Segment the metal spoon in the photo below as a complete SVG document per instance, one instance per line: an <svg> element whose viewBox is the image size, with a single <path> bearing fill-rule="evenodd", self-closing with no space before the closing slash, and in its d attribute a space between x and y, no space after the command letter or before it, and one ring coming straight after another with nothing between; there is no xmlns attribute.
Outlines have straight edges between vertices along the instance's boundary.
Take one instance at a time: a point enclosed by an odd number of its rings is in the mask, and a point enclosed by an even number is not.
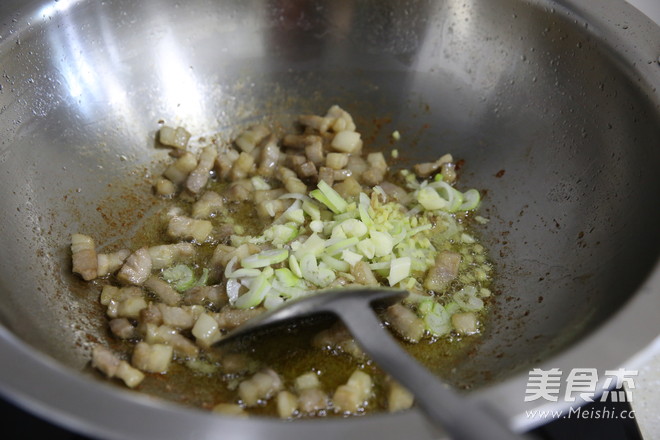
<svg viewBox="0 0 660 440"><path fill-rule="evenodd" d="M523 438L509 429L504 419L496 414L492 408L482 406L459 395L409 356L384 328L374 312L372 304L390 305L406 297L408 293L403 290L383 288L330 289L296 300L290 300L279 308L254 318L226 335L219 343L276 325L280 325L318 314L329 313L335 315L341 319L360 346L381 368L413 394L417 405L437 428L446 431L453 439L518 439Z"/></svg>

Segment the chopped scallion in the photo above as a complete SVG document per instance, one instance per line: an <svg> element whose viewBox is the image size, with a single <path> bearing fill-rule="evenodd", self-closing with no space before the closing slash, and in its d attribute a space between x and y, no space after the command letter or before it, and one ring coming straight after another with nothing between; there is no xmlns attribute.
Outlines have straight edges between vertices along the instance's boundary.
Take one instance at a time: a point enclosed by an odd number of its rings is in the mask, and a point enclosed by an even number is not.
<svg viewBox="0 0 660 440"><path fill-rule="evenodd" d="M463 202L458 208L458 210L463 211L473 210L477 208L480 202L480 193L475 189L470 189L463 194Z"/></svg>
<svg viewBox="0 0 660 440"><path fill-rule="evenodd" d="M336 278L335 272L327 267L325 264L318 264L315 256L311 254L307 254L300 260L300 266L302 273L304 279L321 288L326 287Z"/></svg>
<svg viewBox="0 0 660 440"><path fill-rule="evenodd" d="M345 261L351 266L353 266L359 262L361 259L362 261L363 256L354 252L350 250L347 249L342 252L342 254L341 258Z"/></svg>
<svg viewBox="0 0 660 440"><path fill-rule="evenodd" d="M258 276L261 272L257 269L253 269L243 268L234 271L228 274L227 278L245 278L254 277Z"/></svg>
<svg viewBox="0 0 660 440"><path fill-rule="evenodd" d="M311 235L296 249L295 254L297 258L301 259L304 255L309 254L316 256L320 255L325 249L326 241L322 238L316 233L314 233Z"/></svg>
<svg viewBox="0 0 660 440"><path fill-rule="evenodd" d="M246 257L241 260L241 265L247 269L254 269L268 266L279 263L287 259L289 255L288 249L271 249L255 254Z"/></svg>
<svg viewBox="0 0 660 440"><path fill-rule="evenodd" d="M477 296L477 291L476 287L472 286L465 286L460 290L453 295L454 300L464 311L471 312L477 311L483 309L484 303L482 299Z"/></svg>
<svg viewBox="0 0 660 440"><path fill-rule="evenodd" d="M325 254L332 256L346 249L353 247L359 243L359 238L355 237L345 239L341 240L325 248Z"/></svg>
<svg viewBox="0 0 660 440"><path fill-rule="evenodd" d="M409 276L410 272L411 265L411 261L410 257L403 257L399 258L396 258L391 261L390 270L388 278L389 286L393 286L402 280Z"/></svg>
<svg viewBox="0 0 660 440"><path fill-rule="evenodd" d="M443 336L451 332L451 315L439 304L432 300L427 300L419 305L419 310L422 311L424 322L427 330L436 337Z"/></svg>
<svg viewBox="0 0 660 440"><path fill-rule="evenodd" d="M300 267L299 262L295 255L290 255L289 260L289 267L294 275L300 278L302 278L302 272Z"/></svg>
<svg viewBox="0 0 660 440"><path fill-rule="evenodd" d="M189 289L194 286L195 280L193 270L188 265L179 264L163 270L162 273L163 278L177 291L182 292Z"/></svg>
<svg viewBox="0 0 660 440"><path fill-rule="evenodd" d="M429 210L436 210L445 208L447 205L447 200L443 199L438 193L435 189L429 187L425 187L419 190L417 197L417 201L422 205L424 209Z"/></svg>
<svg viewBox="0 0 660 440"><path fill-rule="evenodd" d="M268 279L267 273L263 272L254 279L248 292L239 297L234 304L238 309L245 309L255 307L263 301L271 286Z"/></svg>
<svg viewBox="0 0 660 440"><path fill-rule="evenodd" d="M279 282L288 287L293 287L298 285L301 279L295 275L289 268L277 268L275 272L276 277Z"/></svg>
<svg viewBox="0 0 660 440"><path fill-rule="evenodd" d="M337 272L346 272L350 271L350 264L344 261L335 258L329 255L324 255L320 258L325 264L333 270Z"/></svg>
<svg viewBox="0 0 660 440"><path fill-rule="evenodd" d="M318 190L311 191L310 195L325 205L336 214L341 214L345 211L348 204L333 188L321 179L318 184Z"/></svg>
<svg viewBox="0 0 660 440"><path fill-rule="evenodd" d="M302 208L305 213L313 220L321 220L321 212L317 204L310 200L304 200L302 204Z"/></svg>
<svg viewBox="0 0 660 440"><path fill-rule="evenodd" d="M371 239L374 245L374 255L377 257L382 257L391 254L394 245L392 236L389 233L375 230L371 230L370 233Z"/></svg>

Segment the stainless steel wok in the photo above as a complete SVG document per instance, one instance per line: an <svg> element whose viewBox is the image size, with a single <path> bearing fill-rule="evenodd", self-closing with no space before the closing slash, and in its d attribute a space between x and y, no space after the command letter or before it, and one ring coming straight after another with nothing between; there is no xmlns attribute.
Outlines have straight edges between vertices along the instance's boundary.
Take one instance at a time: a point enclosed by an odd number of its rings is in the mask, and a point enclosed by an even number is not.
<svg viewBox="0 0 660 440"><path fill-rule="evenodd" d="M498 270L496 305L481 345L459 363L446 380L470 389L469 398L487 400L506 414L521 431L541 422L525 416L525 410L568 407L569 402L523 401L529 368L636 368L658 343L660 219L660 28L621 1L536 0L354 1L61 1L3 1L0 5L0 244L0 393L44 418L96 437L157 439L254 438L428 438L434 434L417 411L344 420L314 420L288 423L267 419L235 419L188 408L112 386L85 372L92 343L108 339L98 299L69 275L68 239L72 232L91 231L102 245L128 235L148 212L149 167L166 154L153 148L153 135L161 119L196 132L222 131L229 137L240 126L277 113L283 122L299 112L321 112L336 102L358 116L358 124L377 148L392 149L388 136L394 128L402 132L401 154L415 160L435 158L447 151L464 160L461 180L467 186L487 190L482 214L491 219L481 232Z"/></svg>

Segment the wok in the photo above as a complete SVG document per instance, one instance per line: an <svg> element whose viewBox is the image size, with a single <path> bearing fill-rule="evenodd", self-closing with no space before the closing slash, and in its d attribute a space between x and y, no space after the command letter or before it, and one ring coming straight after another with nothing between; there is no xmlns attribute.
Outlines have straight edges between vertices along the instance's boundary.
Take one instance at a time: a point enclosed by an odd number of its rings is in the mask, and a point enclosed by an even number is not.
<svg viewBox="0 0 660 440"><path fill-rule="evenodd" d="M159 119L198 133L220 131L229 138L241 126L264 119L285 123L300 112L321 112L336 102L357 116L358 125L375 148L391 149L389 134L396 129L403 134L397 147L410 162L435 158L448 151L463 160L461 184L487 191L481 213L491 221L479 230L498 272L494 310L479 344L442 375L446 380L469 391L469 398L491 402L521 431L544 421L525 416L526 409L566 409L571 402L523 401L530 368L561 368L634 369L657 348L659 299L660 187L657 171L660 160L660 28L622 1L477 0L316 2L312 1L59 1L3 1L0 5L0 183L0 249L0 389L3 395L42 417L95 437L144 439L241 437L430 438L434 433L416 410L389 415L285 423L269 419L234 420L114 387L86 371L91 345L109 339L97 297L70 275L68 248L70 233L91 231L102 246L129 235L154 208L148 201L150 169L166 155L152 146Z"/></svg>

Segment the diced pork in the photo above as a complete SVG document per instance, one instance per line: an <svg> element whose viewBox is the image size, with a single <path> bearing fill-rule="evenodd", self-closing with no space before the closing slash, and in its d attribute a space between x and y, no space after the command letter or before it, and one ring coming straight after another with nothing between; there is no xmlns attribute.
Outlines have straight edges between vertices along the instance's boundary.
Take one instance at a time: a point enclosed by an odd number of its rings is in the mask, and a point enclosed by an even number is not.
<svg viewBox="0 0 660 440"><path fill-rule="evenodd" d="M235 328L239 326L250 319L263 313L264 309L260 307L252 309L236 309L227 305L221 309L221 311L217 314L216 319L220 327L220 328L228 330Z"/></svg>
<svg viewBox="0 0 660 440"><path fill-rule="evenodd" d="M452 315L451 320L452 326L458 333L465 334L473 334L478 332L478 322L477 318L475 314L471 312L464 312L462 313L456 313Z"/></svg>
<svg viewBox="0 0 660 440"><path fill-rule="evenodd" d="M203 148L198 162L196 167L189 175L186 182L186 186L188 190L194 193L198 193L207 183L210 176L210 171L213 169L218 152L216 146L208 146Z"/></svg>
<svg viewBox="0 0 660 440"><path fill-rule="evenodd" d="M322 331L315 335L312 341L312 345L317 348L325 349L334 351L343 352L352 356L357 359L363 359L365 354L354 340L352 336L345 326L340 323L338 323L327 329Z"/></svg>
<svg viewBox="0 0 660 440"><path fill-rule="evenodd" d="M72 254L73 272L79 274L84 280L88 281L96 278L97 276L98 261L94 242L92 238L86 235L80 234L73 234L71 238L71 248Z"/></svg>
<svg viewBox="0 0 660 440"><path fill-rule="evenodd" d="M316 145L322 147L322 138L317 135L301 134L303 135L290 134L286 134L283 139L282 142L285 147L296 149L305 150L307 147Z"/></svg>
<svg viewBox="0 0 660 440"><path fill-rule="evenodd" d="M261 150L259 160L259 165L257 171L259 175L268 177L272 176L275 172L279 163L281 154L279 146L277 144L275 137L271 137Z"/></svg>
<svg viewBox="0 0 660 440"><path fill-rule="evenodd" d="M393 380L390 379L388 384L387 405L389 413L408 409L414 404L414 396L405 388Z"/></svg>
<svg viewBox="0 0 660 440"><path fill-rule="evenodd" d="M167 232L170 237L178 239L191 239L200 243L206 241L209 237L213 227L211 222L207 220L200 220L182 216L176 216L171 218L168 224Z"/></svg>
<svg viewBox="0 0 660 440"><path fill-rule="evenodd" d="M246 178L250 174L251 174L255 165L255 160L253 156L247 153L241 152L233 165L230 174L231 181L235 181Z"/></svg>
<svg viewBox="0 0 660 440"><path fill-rule="evenodd" d="M176 184L181 184L186 181L189 175L197 166L197 159L191 152L186 152L181 156L171 165L167 168L163 174L164 177Z"/></svg>
<svg viewBox="0 0 660 440"><path fill-rule="evenodd" d="M148 248L148 251L152 261L152 269L156 270L172 266L173 264L184 260L195 255L195 247L193 244L186 242L179 242L181 243L152 246Z"/></svg>
<svg viewBox="0 0 660 440"><path fill-rule="evenodd" d="M176 128L164 125L159 129L159 140L163 145L170 146L180 149L185 149L191 136L191 135L185 128L181 127L176 127Z"/></svg>
<svg viewBox="0 0 660 440"><path fill-rule="evenodd" d="M276 401L277 405L277 409L279 417L284 419L292 417L298 408L298 398L292 393L288 391L281 391L277 394Z"/></svg>
<svg viewBox="0 0 660 440"><path fill-rule="evenodd" d="M177 190L176 184L170 180L164 177L159 177L161 178L157 178L154 184L154 188L157 195L162 196L167 198L175 195Z"/></svg>
<svg viewBox="0 0 660 440"><path fill-rule="evenodd" d="M192 217L196 219L205 219L211 217L222 209L224 203L222 197L218 193L211 191L207 191L192 205Z"/></svg>
<svg viewBox="0 0 660 440"><path fill-rule="evenodd" d="M131 362L134 367L145 372L156 373L164 373L168 370L173 354L173 350L171 346L162 344L155 344L151 345L145 342L139 342L134 349Z"/></svg>
<svg viewBox="0 0 660 440"><path fill-rule="evenodd" d="M167 282L156 276L150 276L144 283L144 287L153 293L164 303L171 306L177 305L181 299L181 295L168 284Z"/></svg>
<svg viewBox="0 0 660 440"><path fill-rule="evenodd" d="M144 291L140 287L134 286L119 287L108 285L104 285L100 297L100 301L102 305L108 305L112 302L121 302L127 299L137 297L144 297Z"/></svg>
<svg viewBox="0 0 660 440"><path fill-rule="evenodd" d="M133 388L140 384L144 378L144 374L132 367L125 361L121 360L108 349L100 345L96 345L93 349L92 354L92 366L98 369L109 378L117 377L123 381L128 387Z"/></svg>
<svg viewBox="0 0 660 440"><path fill-rule="evenodd" d="M270 134L270 130L266 127L262 125L257 125L248 129L242 133L236 138L235 143L239 147L241 151L248 153L255 149L258 144Z"/></svg>
<svg viewBox="0 0 660 440"><path fill-rule="evenodd" d="M301 125L309 127L314 129L322 133L328 131L334 119L315 115L302 115L297 119Z"/></svg>
<svg viewBox="0 0 660 440"><path fill-rule="evenodd" d="M120 281L131 284L139 285L144 283L149 278L152 268L152 264L150 254L147 248L140 248L128 257L119 272L117 276Z"/></svg>
<svg viewBox="0 0 660 440"><path fill-rule="evenodd" d="M239 397L243 402L248 407L257 405L261 400L267 400L281 390L283 386L282 381L278 374L271 369L264 369L254 375L250 378L240 383L238 390Z"/></svg>
<svg viewBox="0 0 660 440"><path fill-rule="evenodd" d="M347 383L338 387L332 397L333 404L336 411L342 413L355 413L363 407L370 396L372 390L373 384L370 376L361 370L356 370L350 377Z"/></svg>
<svg viewBox="0 0 660 440"><path fill-rule="evenodd" d="M386 315L388 321L397 334L409 341L415 343L419 342L423 337L425 330L425 325L422 319L417 316L412 310L402 304L398 303L387 308Z"/></svg>
<svg viewBox="0 0 660 440"><path fill-rule="evenodd" d="M97 276L100 277L113 273L120 269L126 259L131 253L128 249L123 249L110 254L101 253L97 254Z"/></svg>
<svg viewBox="0 0 660 440"><path fill-rule="evenodd" d="M324 154L322 141L320 139L316 142L312 143L309 145L305 146L305 154L309 161L313 162L317 167L323 164L325 159Z"/></svg>
<svg viewBox="0 0 660 440"><path fill-rule="evenodd" d="M320 410L327 409L329 405L329 399L327 394L318 388L309 388L300 392L298 399L298 406L300 410L306 413L314 413Z"/></svg>
<svg viewBox="0 0 660 440"><path fill-rule="evenodd" d="M230 175L234 162L239 158L239 152L230 148L220 152L217 156L215 166L218 173L218 177L223 180L227 180Z"/></svg>
<svg viewBox="0 0 660 440"><path fill-rule="evenodd" d="M173 350L173 352L180 356L191 358L197 357L200 349L191 340L182 335L175 329L166 325L146 324L144 330L144 338L146 343L153 344L165 344L171 346Z"/></svg>
<svg viewBox="0 0 660 440"><path fill-rule="evenodd" d="M136 329L127 318L115 318L117 319L112 319L109 323L110 328L112 333L118 337L122 339L130 339L135 337L137 333Z"/></svg>
<svg viewBox="0 0 660 440"><path fill-rule="evenodd" d="M220 284L221 285L201 286L195 287L185 292L184 297L184 303L190 305L201 305L219 308L227 304L228 302L228 296L224 285Z"/></svg>
<svg viewBox="0 0 660 440"><path fill-rule="evenodd" d="M376 278L368 264L364 261L358 261L351 269L351 273L355 278L355 282L359 284L370 286L379 284Z"/></svg>
<svg viewBox="0 0 660 440"><path fill-rule="evenodd" d="M428 271L424 283L424 288L438 292L443 292L457 276L461 259L461 255L457 253L448 251L443 251L436 256L435 263Z"/></svg>
<svg viewBox="0 0 660 440"><path fill-rule="evenodd" d="M109 377L114 377L115 375L121 359L116 356L111 350L101 345L94 345L92 353L92 366L96 368Z"/></svg>
<svg viewBox="0 0 660 440"><path fill-rule="evenodd" d="M164 324L179 329L188 329L192 328L195 321L195 318L192 310L188 307L172 307L161 303L157 305L161 313Z"/></svg>
<svg viewBox="0 0 660 440"><path fill-rule="evenodd" d="M192 333L196 340L197 344L204 348L208 348L220 340L222 336L220 332L220 328L218 322L209 313L204 313L198 317L192 329Z"/></svg>
<svg viewBox="0 0 660 440"><path fill-rule="evenodd" d="M413 166L413 170L417 176L425 178L430 176L438 170L444 164L453 162L453 157L449 154L445 154L436 161L417 164Z"/></svg>

